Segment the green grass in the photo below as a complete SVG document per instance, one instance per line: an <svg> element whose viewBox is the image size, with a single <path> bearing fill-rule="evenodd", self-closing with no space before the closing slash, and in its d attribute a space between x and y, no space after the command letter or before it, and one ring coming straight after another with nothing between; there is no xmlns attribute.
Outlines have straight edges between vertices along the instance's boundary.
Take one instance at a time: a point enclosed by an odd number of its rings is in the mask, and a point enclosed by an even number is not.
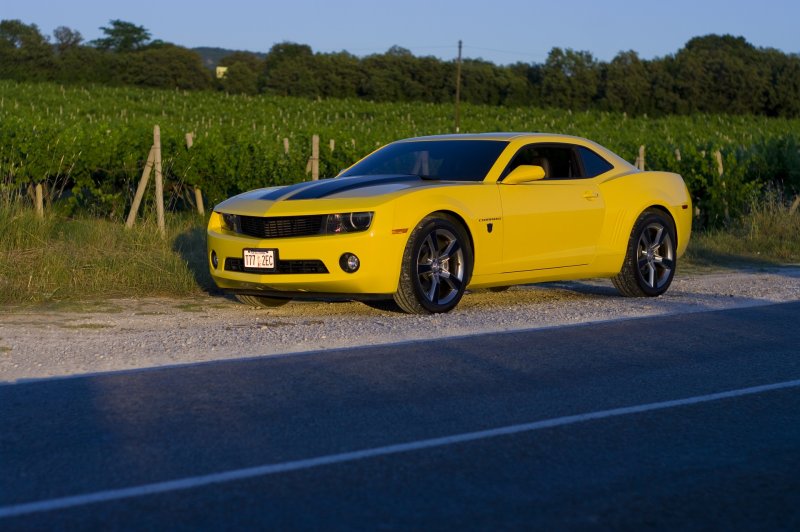
<svg viewBox="0 0 800 532"><path fill-rule="evenodd" d="M190 214L167 214L167 237L162 239L153 220L140 221L132 230L127 230L122 222L85 217L70 219L51 213L40 221L31 210L20 204L0 205L0 304L39 304L55 310L81 310L88 304L92 308L105 308L109 312L119 311L112 306L102 307L111 298L156 296L175 297L196 296L215 289L206 265L205 220ZM770 267L788 264L800 264L800 211L790 214L787 202L774 192L753 205L748 213L724 229L716 229L694 233L682 266L690 271L705 271L723 268L751 267ZM185 310L195 310L191 303L174 307Z"/></svg>
<svg viewBox="0 0 800 532"><path fill-rule="evenodd" d="M48 214L40 221L33 212L18 205L0 204L0 304L15 304L91 300L126 297L198 295L213 286L206 267L204 221L192 215L168 215L166 239L161 237L153 221L140 222L129 231L122 222L84 217L66 219L56 214Z"/></svg>
<svg viewBox="0 0 800 532"><path fill-rule="evenodd" d="M774 191L768 193L758 202L752 204L747 214L729 224L727 228L706 230L693 235L685 258L690 266L701 268L728 267L760 267L793 264L800 264L800 209L791 214L788 202Z"/></svg>

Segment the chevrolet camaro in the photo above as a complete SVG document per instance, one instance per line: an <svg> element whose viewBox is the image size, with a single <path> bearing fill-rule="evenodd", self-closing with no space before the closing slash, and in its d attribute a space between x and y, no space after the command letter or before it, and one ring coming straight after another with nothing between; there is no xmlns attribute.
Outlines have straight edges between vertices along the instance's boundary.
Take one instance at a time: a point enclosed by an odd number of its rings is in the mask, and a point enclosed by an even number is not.
<svg viewBox="0 0 800 532"><path fill-rule="evenodd" d="M340 173L337 177L249 191L216 205L208 225L208 258L211 275L218 286L248 304L265 307L279 306L293 299L356 299L377 306L397 305L405 312L421 314L447 312L456 307L467 289L489 288L500 291L512 285L608 276L623 296L661 296L669 287L691 234L691 199L681 176L669 172L641 171L599 144L579 137L534 133L488 133L420 137L397 141L380 148Z"/></svg>

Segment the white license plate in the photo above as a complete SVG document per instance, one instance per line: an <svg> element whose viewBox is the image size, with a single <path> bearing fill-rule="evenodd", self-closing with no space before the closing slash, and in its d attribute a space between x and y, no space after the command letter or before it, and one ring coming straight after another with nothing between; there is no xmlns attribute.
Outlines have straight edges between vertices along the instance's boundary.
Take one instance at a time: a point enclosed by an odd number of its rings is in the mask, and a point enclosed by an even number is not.
<svg viewBox="0 0 800 532"><path fill-rule="evenodd" d="M244 269L275 269L275 256L276 254L274 249L244 249L243 251Z"/></svg>

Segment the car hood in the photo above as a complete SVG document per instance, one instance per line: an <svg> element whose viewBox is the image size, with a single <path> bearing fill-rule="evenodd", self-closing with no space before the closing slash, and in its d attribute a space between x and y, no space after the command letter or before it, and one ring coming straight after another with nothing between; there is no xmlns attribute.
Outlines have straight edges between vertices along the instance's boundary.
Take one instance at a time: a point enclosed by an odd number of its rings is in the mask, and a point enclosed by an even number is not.
<svg viewBox="0 0 800 532"><path fill-rule="evenodd" d="M418 176L412 175L373 175L369 176L357 176L332 178L300 183L288 186L266 190L258 199L277 201L282 200L303 200L350 196L355 197L373 196L390 193L410 188L426 185L433 185L442 183L432 180L424 180Z"/></svg>
<svg viewBox="0 0 800 532"><path fill-rule="evenodd" d="M351 198L363 200L369 198L374 199L399 192L426 187L435 187L463 185L468 183L452 181L441 181L426 179L413 175L374 175L331 178L299 183L287 186L258 189L235 196L219 204L218 207L222 209L231 208L237 210L262 210L267 204L286 203L304 203L310 200Z"/></svg>

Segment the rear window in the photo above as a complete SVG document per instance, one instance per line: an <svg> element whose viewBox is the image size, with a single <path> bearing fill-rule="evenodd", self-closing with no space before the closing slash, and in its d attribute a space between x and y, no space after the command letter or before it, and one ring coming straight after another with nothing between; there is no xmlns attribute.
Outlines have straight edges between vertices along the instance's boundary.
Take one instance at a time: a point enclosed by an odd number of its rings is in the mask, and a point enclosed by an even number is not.
<svg viewBox="0 0 800 532"><path fill-rule="evenodd" d="M614 166L594 152L582 146L578 147L578 151L582 161L585 173L585 177L591 178L611 170Z"/></svg>

